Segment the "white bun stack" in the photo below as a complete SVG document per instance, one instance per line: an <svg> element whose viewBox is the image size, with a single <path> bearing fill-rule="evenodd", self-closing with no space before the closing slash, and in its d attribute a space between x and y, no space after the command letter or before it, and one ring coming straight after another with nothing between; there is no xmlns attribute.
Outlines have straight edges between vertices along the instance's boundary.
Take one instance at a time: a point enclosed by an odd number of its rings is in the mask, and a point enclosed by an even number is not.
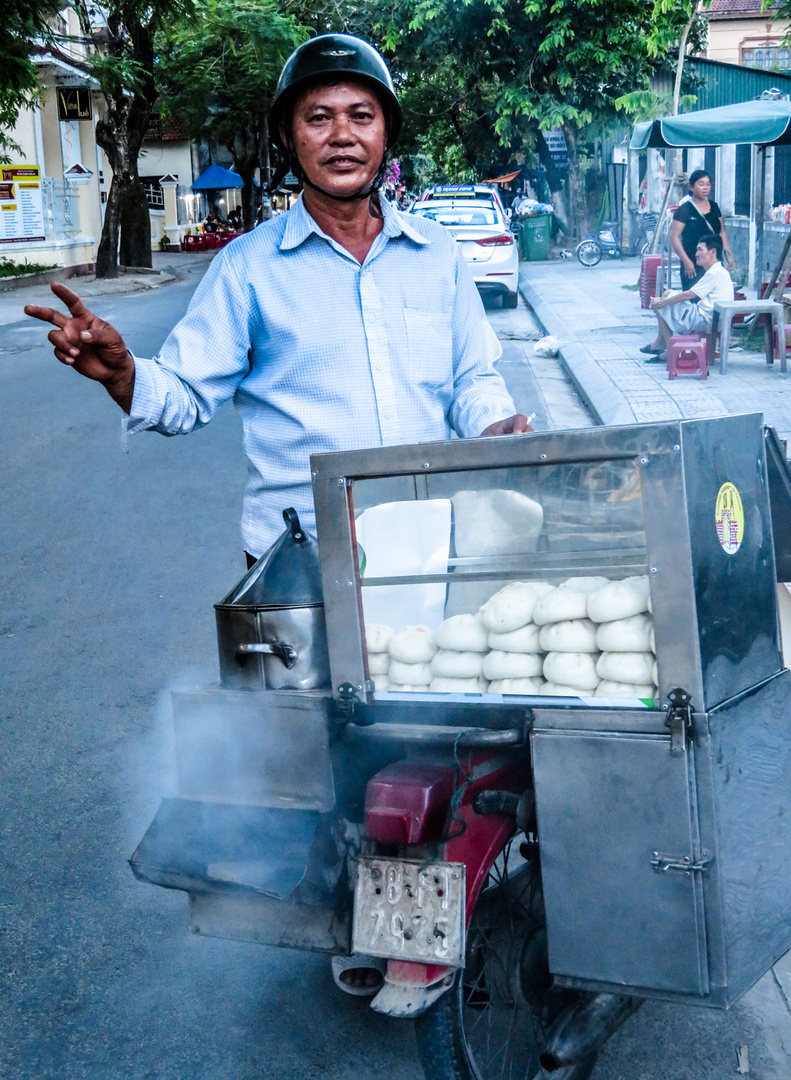
<svg viewBox="0 0 791 1080"><path fill-rule="evenodd" d="M437 651L434 634L428 627L420 625L406 625L393 632L388 642L390 690L427 691L432 678L431 661Z"/></svg>
<svg viewBox="0 0 791 1080"><path fill-rule="evenodd" d="M435 641L438 649L431 661L432 677L429 688L432 692L445 693L460 692L473 693L486 693L488 684L483 676L483 657L488 648L487 632L479 615L459 614L446 619L435 632Z"/></svg>
<svg viewBox="0 0 791 1080"><path fill-rule="evenodd" d="M365 634L369 675L374 681L375 691L387 691L390 687L390 682L388 676L390 660L388 650L389 641L392 635L392 629L388 625L373 623L365 623Z"/></svg>
<svg viewBox="0 0 791 1080"><path fill-rule="evenodd" d="M459 614L449 617L434 631L418 624L393 629L378 623L365 627L369 674L377 690L515 694L522 695L624 697L655 698L658 682L648 576L612 581L604 577L573 577L556 586L543 581L511 581L493 595L476 614Z"/></svg>
<svg viewBox="0 0 791 1080"><path fill-rule="evenodd" d="M650 589L648 576L636 576L609 583L588 598L588 615L591 620L599 624L596 634L597 645L601 652L595 667L601 680L595 695L603 697L623 697L654 698L657 693L658 678L655 656L655 642L653 622L650 612Z"/></svg>
<svg viewBox="0 0 791 1080"><path fill-rule="evenodd" d="M549 688L542 688L542 693L563 696L591 695L600 681L595 666L598 655L596 640L596 626L587 616L588 599L591 594L609 583L605 577L573 577L548 591L536 605L533 617L540 630L539 643L544 653L543 674Z"/></svg>

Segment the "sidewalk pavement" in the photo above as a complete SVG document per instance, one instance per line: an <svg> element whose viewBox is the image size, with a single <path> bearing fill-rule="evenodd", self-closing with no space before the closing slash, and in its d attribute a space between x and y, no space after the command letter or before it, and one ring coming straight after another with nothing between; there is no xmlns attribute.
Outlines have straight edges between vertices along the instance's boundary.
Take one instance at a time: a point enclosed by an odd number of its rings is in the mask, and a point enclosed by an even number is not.
<svg viewBox="0 0 791 1080"><path fill-rule="evenodd" d="M94 274L60 280L89 304L98 297L112 297L161 287L197 270L202 274L216 252L198 253L157 253L153 254L153 271L125 273L114 279L96 279ZM43 306L60 306L48 284L38 284L3 290L3 279L0 279L0 326L8 325L25 319L23 309L26 304L37 304Z"/></svg>
<svg viewBox="0 0 791 1080"><path fill-rule="evenodd" d="M718 364L713 365L706 380L688 374L669 381L664 363L648 363L638 349L653 339L657 321L652 311L640 309L639 293L623 288L638 281L640 260L631 258L620 261L605 261L590 269L581 266L576 260L521 263L520 289L547 333L561 339L561 362L599 424L615 425L755 412L763 412L766 423L776 427L782 439L791 437L791 373L782 375L777 362L767 366L763 352L748 353L739 348L730 348L727 374L720 376Z"/></svg>

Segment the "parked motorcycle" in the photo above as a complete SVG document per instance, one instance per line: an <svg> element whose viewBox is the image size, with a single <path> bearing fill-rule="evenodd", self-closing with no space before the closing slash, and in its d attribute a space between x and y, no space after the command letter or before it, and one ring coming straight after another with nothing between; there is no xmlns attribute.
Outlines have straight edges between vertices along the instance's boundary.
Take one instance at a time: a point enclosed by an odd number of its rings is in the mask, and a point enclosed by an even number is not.
<svg viewBox="0 0 791 1080"><path fill-rule="evenodd" d="M616 234L617 223L604 222L596 233L587 234L577 247L574 254L582 265L590 267L597 265L605 254L612 258L621 258L623 250ZM632 242L626 249L626 254L641 256L648 252L653 232L657 225L658 217L654 214L639 214L637 220L637 227Z"/></svg>
<svg viewBox="0 0 791 1080"><path fill-rule="evenodd" d="M605 253L611 258L621 258L621 247L614 230L616 224L609 222L604 222L596 234L591 233L587 234L575 250L576 257L583 266L590 267L596 266L601 260Z"/></svg>

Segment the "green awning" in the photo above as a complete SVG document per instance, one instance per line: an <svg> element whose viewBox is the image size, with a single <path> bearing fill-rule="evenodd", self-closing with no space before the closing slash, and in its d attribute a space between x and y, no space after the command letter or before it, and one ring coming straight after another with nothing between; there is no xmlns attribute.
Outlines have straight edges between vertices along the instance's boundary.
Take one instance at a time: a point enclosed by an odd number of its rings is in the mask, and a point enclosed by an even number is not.
<svg viewBox="0 0 791 1080"><path fill-rule="evenodd" d="M755 100L732 105L637 123L634 127L630 148L634 150L669 147L674 148L714 146L725 144L753 144L764 145L791 144L791 101Z"/></svg>

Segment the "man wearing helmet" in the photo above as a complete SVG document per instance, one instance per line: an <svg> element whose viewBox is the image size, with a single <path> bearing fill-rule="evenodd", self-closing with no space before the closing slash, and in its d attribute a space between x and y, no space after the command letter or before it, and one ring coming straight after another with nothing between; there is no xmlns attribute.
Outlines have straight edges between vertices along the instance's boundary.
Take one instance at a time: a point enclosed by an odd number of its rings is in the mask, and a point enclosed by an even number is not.
<svg viewBox="0 0 791 1080"><path fill-rule="evenodd" d="M401 111L386 64L374 47L349 35L327 35L304 42L285 63L271 112L270 129L303 183L303 194L289 212L236 239L215 257L182 318L153 360L133 356L115 328L96 317L63 285L51 286L70 314L29 305L25 313L55 325L49 336L59 360L101 384L128 415L128 432L185 433L208 422L221 404L232 397L242 417L249 472L241 527L249 559L259 557L280 534L282 507L294 506L308 530L314 522L309 462L312 453L449 438L452 430L464 438L527 430L493 364L501 352L471 278L448 234L437 223L404 217L378 196L389 150L401 130Z"/></svg>

